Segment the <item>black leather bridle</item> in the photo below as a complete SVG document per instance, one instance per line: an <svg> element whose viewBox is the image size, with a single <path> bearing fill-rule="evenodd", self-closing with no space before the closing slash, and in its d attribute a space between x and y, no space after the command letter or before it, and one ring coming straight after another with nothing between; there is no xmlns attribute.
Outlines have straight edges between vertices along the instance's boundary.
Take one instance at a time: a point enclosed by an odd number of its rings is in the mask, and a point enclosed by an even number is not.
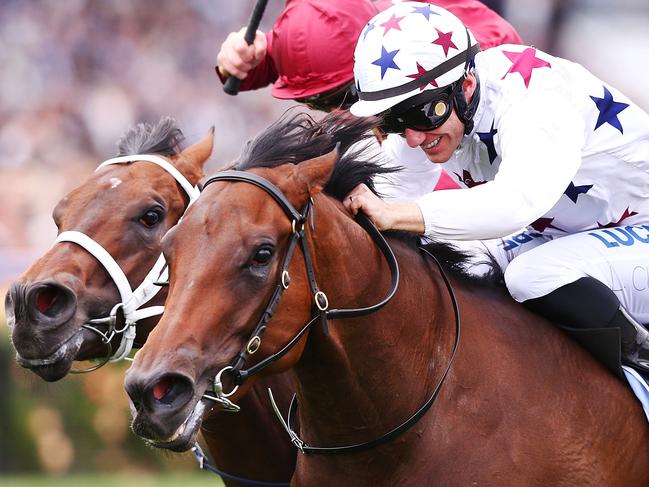
<svg viewBox="0 0 649 487"><path fill-rule="evenodd" d="M230 367L236 385L240 385L251 375L274 363L292 349L308 329L319 319L326 334L328 320L363 316L376 312L389 302L396 293L399 282L399 267L393 252L385 238L364 214L359 213L355 219L367 231L384 255L391 272L391 288L387 296L380 302L364 308L330 309L327 297L318 287L313 266L313 261L306 236L305 227L312 213L313 201L309 200L301 212L296 210L279 188L261 176L248 172L232 170L218 173L205 181L203 188L217 181L245 182L261 188L279 204L292 222L292 232L280 271L278 282L270 299L245 347L240 351ZM301 246L310 288L313 296L313 316L291 340L280 350L247 369L243 369L247 359L258 350L261 344L261 338L284 292L290 283L290 277L287 270L298 242ZM447 286L454 310L456 326L456 334L451 357L442 377L429 399L409 418L398 426L380 437L370 441L352 445L333 447L314 447L306 445L291 428L292 418L296 411L296 401L293 397L286 422L278 415L292 442L303 453L328 454L349 453L368 449L387 442L406 431L420 419L434 402L449 371L458 347L460 332L460 321L458 305L451 285L438 260L430 253L421 249L435 261Z"/></svg>
<svg viewBox="0 0 649 487"><path fill-rule="evenodd" d="M341 309L329 309L329 303L326 294L320 290L317 283L311 254L306 236L306 224L312 214L313 203L310 199L301 212L295 209L282 192L273 184L264 178L253 173L232 170L221 172L209 178L204 184L203 188L216 181L248 182L264 190L279 204L292 222L292 232L280 270L279 278L271 297L247 343L233 362L231 371L236 385L242 384L248 376L260 371L278 360L294 347L302 336L316 321L320 321L326 334L329 319L338 319L362 316L373 313L389 302L397 291L399 280L399 270L397 261L386 240L365 215L360 214L357 220L373 238L386 258L392 274L391 288L388 294L381 302L365 308ZM262 336L291 280L287 270L298 243L302 250L309 284L313 298L313 318L279 351L247 369L243 369L246 360L259 349Z"/></svg>

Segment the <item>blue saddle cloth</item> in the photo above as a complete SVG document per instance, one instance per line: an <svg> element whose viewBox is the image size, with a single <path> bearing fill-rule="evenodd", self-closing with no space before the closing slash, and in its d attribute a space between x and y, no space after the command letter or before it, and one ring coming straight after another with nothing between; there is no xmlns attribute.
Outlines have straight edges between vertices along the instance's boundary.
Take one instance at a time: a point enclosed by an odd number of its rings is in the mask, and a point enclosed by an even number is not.
<svg viewBox="0 0 649 487"><path fill-rule="evenodd" d="M646 416L649 422L649 385L645 377L633 368L623 365L622 369L631 388L638 399L641 403Z"/></svg>

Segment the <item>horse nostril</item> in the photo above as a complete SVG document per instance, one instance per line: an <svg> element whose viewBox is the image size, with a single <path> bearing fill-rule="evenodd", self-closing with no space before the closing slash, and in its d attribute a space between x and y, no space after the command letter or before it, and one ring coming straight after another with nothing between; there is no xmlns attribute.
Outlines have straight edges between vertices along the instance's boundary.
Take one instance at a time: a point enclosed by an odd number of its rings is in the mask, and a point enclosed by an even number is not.
<svg viewBox="0 0 649 487"><path fill-rule="evenodd" d="M75 297L72 291L66 287L53 282L41 283L33 284L27 292L27 307L33 314L35 318L43 317L58 323L67 321L74 313L76 308Z"/></svg>
<svg viewBox="0 0 649 487"><path fill-rule="evenodd" d="M161 401L167 394L172 387L173 383L172 379L168 377L165 377L155 384L153 388L153 396L156 401Z"/></svg>
<svg viewBox="0 0 649 487"><path fill-rule="evenodd" d="M150 389L150 396L153 400L153 404L162 404L169 405L181 402L183 399L187 401L191 398L193 390L193 384L188 378L178 375L163 375Z"/></svg>
<svg viewBox="0 0 649 487"><path fill-rule="evenodd" d="M57 302L58 292L54 289L49 286L39 290L36 294L36 306L40 312L44 314Z"/></svg>

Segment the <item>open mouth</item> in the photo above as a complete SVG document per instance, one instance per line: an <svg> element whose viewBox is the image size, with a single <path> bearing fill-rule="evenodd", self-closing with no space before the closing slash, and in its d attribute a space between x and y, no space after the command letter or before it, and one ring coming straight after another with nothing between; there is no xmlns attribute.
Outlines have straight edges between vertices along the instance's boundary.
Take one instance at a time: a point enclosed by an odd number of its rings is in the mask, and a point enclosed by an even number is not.
<svg viewBox="0 0 649 487"><path fill-rule="evenodd" d="M22 357L17 351L16 356L16 361L22 366L28 368L36 368L55 364L70 357L74 357L81 346L84 339L80 330L73 335L59 346L53 353L45 357L35 358L28 358Z"/></svg>
<svg viewBox="0 0 649 487"><path fill-rule="evenodd" d="M17 351L16 356L16 361L21 366L29 369L36 373L47 381L55 381L60 379L68 373L71 367L72 363L84 340L83 334L80 330L63 343L51 354L45 357L35 358L30 358L22 357Z"/></svg>
<svg viewBox="0 0 649 487"><path fill-rule="evenodd" d="M167 449L178 452L186 451L192 446L199 429L200 424L206 405L203 400L199 400L191 412L186 419L177 429L172 435L165 439L159 440L147 440L151 445L160 448Z"/></svg>
<svg viewBox="0 0 649 487"><path fill-rule="evenodd" d="M441 140L441 136L439 137L438 137L429 143L421 146L424 150L432 149L433 148L437 146Z"/></svg>

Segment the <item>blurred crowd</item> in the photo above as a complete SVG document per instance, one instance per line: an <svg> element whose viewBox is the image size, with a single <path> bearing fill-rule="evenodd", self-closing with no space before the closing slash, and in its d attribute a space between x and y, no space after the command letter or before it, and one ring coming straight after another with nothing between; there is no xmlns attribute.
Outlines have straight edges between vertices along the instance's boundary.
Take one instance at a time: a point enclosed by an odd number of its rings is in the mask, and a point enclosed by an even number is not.
<svg viewBox="0 0 649 487"><path fill-rule="evenodd" d="M47 247L56 234L50 215L57 200L88 175L99 162L115 155L117 138L130 127L141 121L152 122L167 114L177 119L189 142L199 140L213 124L216 128L215 164L236 157L242 143L279 115L286 107L263 92L234 98L223 94L213 66L220 43L230 31L247 22L252 2L193 0L139 0L135 2L124 0L91 1L87 0L3 0L0 6L0 141L0 179L4 183L0 196L0 281L21 271L34 253ZM280 2L270 2L265 23L271 26L281 7Z"/></svg>
<svg viewBox="0 0 649 487"><path fill-rule="evenodd" d="M197 141L213 124L216 128L216 144L211 169L236 157L244 141L258 132L292 104L272 99L268 89L231 98L223 93L213 69L217 51L226 34L246 24L254 2L216 0L101 0L3 0L0 6L0 148L0 179L3 183L0 195L0 285L21 272L34 256L46 249L56 234L49 214L57 201L88 174L99 162L115 155L117 138L140 120L152 122L167 114L177 119L189 142ZM647 0L520 0L491 2L519 30L524 41L578 61L621 89L643 106L649 108L649 99L640 80L647 79L649 64L638 62L649 53L649 38L644 32L649 13ZM285 2L270 0L261 28L269 29Z"/></svg>

